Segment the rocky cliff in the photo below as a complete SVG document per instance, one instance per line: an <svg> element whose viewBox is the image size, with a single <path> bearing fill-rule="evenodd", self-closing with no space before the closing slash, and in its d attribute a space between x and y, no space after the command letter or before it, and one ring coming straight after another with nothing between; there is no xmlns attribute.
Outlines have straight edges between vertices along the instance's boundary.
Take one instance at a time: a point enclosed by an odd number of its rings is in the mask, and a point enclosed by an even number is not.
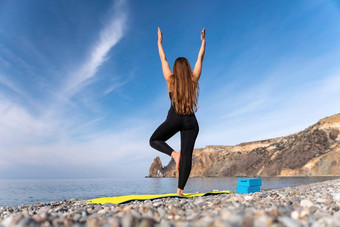
<svg viewBox="0 0 340 227"><path fill-rule="evenodd" d="M192 169L189 177L211 177L234 176L261 177L259 176L303 176L326 175L340 175L340 113L321 120L303 131L286 136L272 139L243 143L233 146L215 146L211 145L200 149L194 149L193 154ZM178 177L173 158L164 168L158 156L151 165L149 173L149 177Z"/></svg>

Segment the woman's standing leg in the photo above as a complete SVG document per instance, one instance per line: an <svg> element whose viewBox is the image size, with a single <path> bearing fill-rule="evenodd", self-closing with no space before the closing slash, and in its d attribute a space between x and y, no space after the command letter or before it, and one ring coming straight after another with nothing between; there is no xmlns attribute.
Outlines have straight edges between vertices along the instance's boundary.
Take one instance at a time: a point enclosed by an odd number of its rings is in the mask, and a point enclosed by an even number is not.
<svg viewBox="0 0 340 227"><path fill-rule="evenodd" d="M192 155L194 147L195 142L199 131L198 125L196 120L196 125L193 129L183 130L181 132L181 158L180 162L179 173L178 188L182 190L183 190L189 177L191 171L192 163Z"/></svg>

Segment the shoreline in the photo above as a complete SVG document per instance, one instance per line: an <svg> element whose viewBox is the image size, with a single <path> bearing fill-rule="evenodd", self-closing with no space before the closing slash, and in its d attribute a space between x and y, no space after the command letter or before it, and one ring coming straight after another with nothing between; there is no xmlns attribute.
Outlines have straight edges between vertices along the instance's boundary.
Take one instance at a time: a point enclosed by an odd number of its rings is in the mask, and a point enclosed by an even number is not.
<svg viewBox="0 0 340 227"><path fill-rule="evenodd" d="M340 179L333 179L320 182L272 189L263 189L259 192L244 194L237 193L213 195L203 197L181 198L168 198L140 201L134 201L118 205L108 204L103 205L94 203L86 204L86 200L77 201L73 199L65 201L42 203L27 205L0 207L0 226L6 227L13 226L126 226L225 226L324 226L340 226Z"/></svg>
<svg viewBox="0 0 340 227"><path fill-rule="evenodd" d="M306 178L321 177L336 177L340 178L340 175L294 175L290 176L287 175L283 176L256 176L252 177L242 176L204 176L198 177L194 176L189 178L271 178L275 177L280 178L292 178L297 177L295 178L302 177ZM146 178L178 178L176 177L166 177L148 176L143 177Z"/></svg>

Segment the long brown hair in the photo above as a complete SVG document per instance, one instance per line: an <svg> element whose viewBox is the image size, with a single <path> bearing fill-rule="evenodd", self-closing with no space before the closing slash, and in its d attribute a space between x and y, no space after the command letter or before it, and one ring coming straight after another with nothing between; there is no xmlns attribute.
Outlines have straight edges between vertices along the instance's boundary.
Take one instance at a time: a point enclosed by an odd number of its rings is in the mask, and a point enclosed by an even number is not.
<svg viewBox="0 0 340 227"><path fill-rule="evenodd" d="M172 98L172 104L174 105L176 112L182 115L189 115L197 111L198 106L197 102L199 93L199 88L198 81L195 81L192 73L190 64L188 60L183 57L178 57L175 61L173 68L173 73L170 77L170 85L172 88L173 93Z"/></svg>

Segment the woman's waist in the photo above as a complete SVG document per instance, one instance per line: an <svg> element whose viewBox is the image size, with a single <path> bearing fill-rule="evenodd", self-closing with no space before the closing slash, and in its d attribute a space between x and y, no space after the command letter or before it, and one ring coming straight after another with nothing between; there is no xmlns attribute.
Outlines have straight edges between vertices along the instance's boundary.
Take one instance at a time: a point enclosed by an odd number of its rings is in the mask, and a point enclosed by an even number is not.
<svg viewBox="0 0 340 227"><path fill-rule="evenodd" d="M175 106L171 105L169 110L168 113L169 115L169 113L173 113L179 116L195 116L195 114L193 110L189 115L181 114L177 113L176 110Z"/></svg>

